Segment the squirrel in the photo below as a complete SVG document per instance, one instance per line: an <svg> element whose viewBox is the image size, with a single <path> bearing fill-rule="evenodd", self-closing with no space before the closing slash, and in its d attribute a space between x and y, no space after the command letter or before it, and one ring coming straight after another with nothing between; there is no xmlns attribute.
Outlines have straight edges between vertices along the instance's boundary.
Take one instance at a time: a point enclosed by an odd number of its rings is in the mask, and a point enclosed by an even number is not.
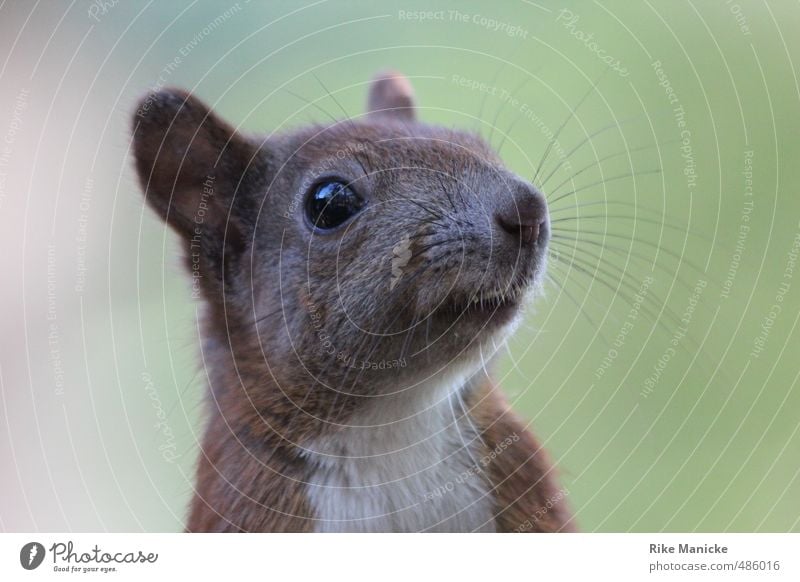
<svg viewBox="0 0 800 582"><path fill-rule="evenodd" d="M525 304L542 292L550 227L546 199L538 189L506 168L487 142L476 134L422 123L409 79L394 71L382 71L371 81L365 114L258 138L233 129L194 95L178 89L162 89L145 97L133 118L132 150L146 203L177 233L186 252L185 260L203 302L202 357L209 381L208 415L186 527L188 532L558 532L575 528L548 456L487 375L498 349L520 321Z"/></svg>

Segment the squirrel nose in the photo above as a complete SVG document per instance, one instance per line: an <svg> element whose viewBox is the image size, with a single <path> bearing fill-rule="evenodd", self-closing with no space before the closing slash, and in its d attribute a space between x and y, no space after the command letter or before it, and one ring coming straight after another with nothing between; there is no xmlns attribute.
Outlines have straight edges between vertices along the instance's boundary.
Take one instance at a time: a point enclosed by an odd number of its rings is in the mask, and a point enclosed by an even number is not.
<svg viewBox="0 0 800 582"><path fill-rule="evenodd" d="M511 196L503 196L503 201L495 213L494 218L503 231L514 237L518 244L529 245L535 242L541 243L545 242L547 234L547 207L543 196L531 186L523 185Z"/></svg>

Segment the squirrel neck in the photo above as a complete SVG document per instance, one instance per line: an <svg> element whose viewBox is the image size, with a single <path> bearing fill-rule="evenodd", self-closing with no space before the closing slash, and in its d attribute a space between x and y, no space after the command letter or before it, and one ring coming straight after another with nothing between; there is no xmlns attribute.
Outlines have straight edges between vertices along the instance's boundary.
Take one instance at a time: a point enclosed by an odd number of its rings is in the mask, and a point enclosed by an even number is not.
<svg viewBox="0 0 800 582"><path fill-rule="evenodd" d="M464 402L472 383L470 376L475 372L462 366L394 394L376 398L354 414L347 425L310 442L303 454L311 470L307 493L316 517L316 530L324 531L492 531L494 526L487 478L477 461L482 443Z"/></svg>

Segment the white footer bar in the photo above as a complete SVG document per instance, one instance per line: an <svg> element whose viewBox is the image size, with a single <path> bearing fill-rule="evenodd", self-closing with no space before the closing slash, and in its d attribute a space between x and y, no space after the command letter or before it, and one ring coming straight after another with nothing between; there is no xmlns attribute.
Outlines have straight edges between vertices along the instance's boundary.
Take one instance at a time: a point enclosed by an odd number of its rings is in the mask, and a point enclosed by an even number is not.
<svg viewBox="0 0 800 582"><path fill-rule="evenodd" d="M357 581L408 580L412 576L428 581L441 577L446 580L500 582L521 576L530 580L612 580L618 581L721 580L800 580L800 534L563 534L559 535L441 534L393 534L371 535L341 534L63 534L0 534L0 580L187 580L187 576L225 581L256 575L259 580L292 580Z"/></svg>

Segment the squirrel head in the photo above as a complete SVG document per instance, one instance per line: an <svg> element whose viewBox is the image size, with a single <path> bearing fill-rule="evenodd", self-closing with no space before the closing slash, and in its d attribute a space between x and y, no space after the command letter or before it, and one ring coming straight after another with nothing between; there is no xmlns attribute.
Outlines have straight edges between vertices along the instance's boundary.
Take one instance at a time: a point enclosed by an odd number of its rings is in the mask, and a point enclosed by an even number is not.
<svg viewBox="0 0 800 582"><path fill-rule="evenodd" d="M147 203L178 233L186 252L186 262L209 310L208 341L230 350L234 358L276 382L291 400L296 387L315 391L316 401L328 393L370 397L382 391L403 389L456 363L480 361L490 356L519 317L523 302L542 286L549 232L548 211L543 195L530 183L508 170L485 140L473 134L419 122L411 83L399 73L383 72L372 81L364 115L263 138L248 137L220 119L196 97L180 90L163 90L145 97L133 119L133 152Z"/></svg>

